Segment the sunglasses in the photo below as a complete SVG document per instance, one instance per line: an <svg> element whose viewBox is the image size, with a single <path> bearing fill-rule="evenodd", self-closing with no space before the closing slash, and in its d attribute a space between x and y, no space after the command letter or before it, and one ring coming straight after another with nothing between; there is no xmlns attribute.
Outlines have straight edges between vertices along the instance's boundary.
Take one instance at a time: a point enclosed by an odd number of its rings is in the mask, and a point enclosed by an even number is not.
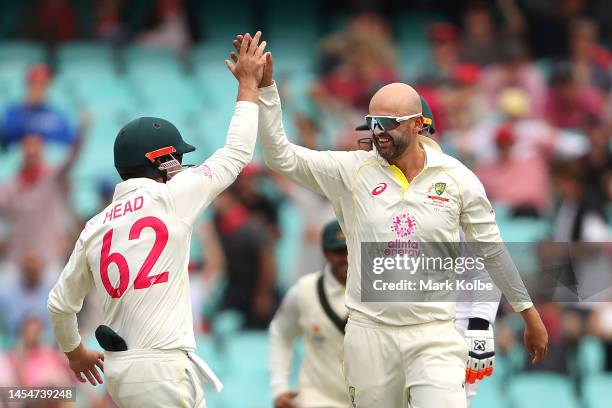
<svg viewBox="0 0 612 408"><path fill-rule="evenodd" d="M400 117L390 116L384 116L366 115L365 118L367 124L369 128L373 133L377 126L383 131L389 131L394 129L400 126L401 122L403 122L413 118L422 116L422 113L414 114Z"/></svg>

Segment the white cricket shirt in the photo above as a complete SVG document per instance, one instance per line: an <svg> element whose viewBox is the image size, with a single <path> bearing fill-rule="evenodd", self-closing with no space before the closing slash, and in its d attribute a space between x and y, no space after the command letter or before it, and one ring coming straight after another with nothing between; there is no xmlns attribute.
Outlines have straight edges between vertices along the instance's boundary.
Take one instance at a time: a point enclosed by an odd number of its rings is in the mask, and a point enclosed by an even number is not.
<svg viewBox="0 0 612 408"><path fill-rule="evenodd" d="M165 184L144 178L129 179L117 185L112 203L88 222L77 241L73 252L58 281L49 294L48 306L58 344L65 353L74 350L82 340L78 332L76 313L80 311L85 295L94 287L103 303L104 323L125 339L129 349L174 349L195 350L195 344L187 268L193 224L198 216L220 192L229 186L252 157L256 139L258 108L254 103L242 101L237 103L228 131L226 144L201 165L180 172Z"/></svg>
<svg viewBox="0 0 612 408"><path fill-rule="evenodd" d="M443 153L437 144L429 138L421 137L420 143L426 153L426 163L422 172L409 184L399 168L390 164L374 151L315 151L290 143L283 130L280 100L275 84L260 90L260 105L259 130L264 158L270 168L297 183L325 196L330 200L347 240L349 267L345 303L351 312L362 314L378 322L391 325L411 325L436 320L452 320L455 316L455 302L361 302L361 242L458 242L462 228L468 242L502 242L493 210L477 177L459 161ZM496 258L495 267L485 264L494 281L506 296L516 311L521 311L533 305L530 301L513 301L517 292L524 291L523 281L516 282L516 268ZM435 189L436 183L444 183L445 189L439 195Z"/></svg>

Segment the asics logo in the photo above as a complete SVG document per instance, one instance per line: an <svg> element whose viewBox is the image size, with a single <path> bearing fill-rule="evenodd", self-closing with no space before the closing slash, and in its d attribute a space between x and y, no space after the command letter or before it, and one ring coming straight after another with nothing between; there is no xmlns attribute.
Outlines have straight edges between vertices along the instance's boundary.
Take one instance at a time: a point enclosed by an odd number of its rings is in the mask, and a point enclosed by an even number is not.
<svg viewBox="0 0 612 408"><path fill-rule="evenodd" d="M377 184L372 191L372 195L376 196L380 194L385 191L387 187L387 183L382 182L378 184Z"/></svg>

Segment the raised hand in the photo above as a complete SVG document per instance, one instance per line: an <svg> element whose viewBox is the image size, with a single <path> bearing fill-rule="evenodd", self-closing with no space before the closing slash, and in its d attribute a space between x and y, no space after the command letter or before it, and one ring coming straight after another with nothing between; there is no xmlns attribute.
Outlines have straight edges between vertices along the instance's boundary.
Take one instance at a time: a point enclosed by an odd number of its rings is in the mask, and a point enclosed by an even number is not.
<svg viewBox="0 0 612 408"><path fill-rule="evenodd" d="M260 80L259 86L260 88L265 87L272 85L273 81L273 61L271 52L267 52L264 54L265 58L265 65L261 81ZM244 39L244 35L237 35L235 41L234 39L232 43L237 52L231 52L230 55L233 61L236 63L238 62L238 53L240 53L241 47Z"/></svg>
<svg viewBox="0 0 612 408"><path fill-rule="evenodd" d="M252 39L249 33L244 35L239 50L239 55L232 57L233 61L225 60L226 65L239 82L239 95L238 100L247 100L257 102L258 93L257 89L262 79L263 75L266 57L264 56L264 52L266 45L265 41L259 43L261 37L261 33L259 30Z"/></svg>

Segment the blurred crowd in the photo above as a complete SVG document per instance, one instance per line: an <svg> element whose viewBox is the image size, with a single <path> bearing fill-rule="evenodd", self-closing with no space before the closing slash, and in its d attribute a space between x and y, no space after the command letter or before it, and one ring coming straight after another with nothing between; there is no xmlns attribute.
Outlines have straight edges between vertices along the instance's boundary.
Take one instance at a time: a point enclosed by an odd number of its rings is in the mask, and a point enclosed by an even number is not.
<svg viewBox="0 0 612 408"><path fill-rule="evenodd" d="M401 80L414 86L430 104L435 119L435 138L446 153L458 158L478 175L496 209L503 209L507 219L545 223L550 227L542 242L595 243L592 255L609 263L600 288L612 287L609 244L612 189L611 137L612 133L612 12L607 1L572 0L550 1L465 1L462 7L434 8L434 2L416 1L417 8L429 12L415 28L399 27L387 1L376 7L365 1L352 8L340 1L333 4L351 17L320 38L314 79L304 94L307 108L299 108L282 79L278 79L296 143L315 149L358 149L357 139L369 136L353 129L362 122L371 95L384 84ZM77 214L70 199L70 175L90 125L87 113L71 119L48 102L48 89L54 75L47 65L38 64L24 73L27 93L1 114L0 142L3 147L19 145L22 155L18 170L0 184L0 216L3 224L0 240L0 325L2 346L0 384L41 385L71 382L63 356L54 348L46 304L49 289L56 280L76 238L90 214ZM190 268L198 334L214 331L216 317L225 310L236 311L244 329L265 329L277 308L281 295L300 275L320 269L324 262L320 249L320 230L335 214L326 199L275 176L257 162L246 167L232 187L220 195L201 218ZM129 21L126 0L90 1L94 24L84 33L75 19L75 3L63 0L33 1L22 30L15 31L15 38L29 38L53 47L67 41L84 38L121 45L127 41L166 47L185 52L202 38L190 19L190 1L172 0L149 2L137 31ZM612 372L612 303L563 304L542 300L539 307L550 334L551 352L540 369L580 378L576 371L579 346L584 339L597 339L604 349L603 369ZM520 329L504 304L495 325L500 359L517 354ZM90 296L79 318L82 331L90 336L101 316L95 296ZM115 180L110 162L108 175L98 185L100 211L111 202ZM417 36L421 26L424 55L413 55L396 33L407 30ZM44 152L48 144L66 145L64 162L47 163ZM295 224L299 226L297 248L286 249L286 234ZM526 356L520 356L516 370L527 370ZM104 397L92 393L91 400L104 405ZM282 255L288 251L296 255L290 259Z"/></svg>

